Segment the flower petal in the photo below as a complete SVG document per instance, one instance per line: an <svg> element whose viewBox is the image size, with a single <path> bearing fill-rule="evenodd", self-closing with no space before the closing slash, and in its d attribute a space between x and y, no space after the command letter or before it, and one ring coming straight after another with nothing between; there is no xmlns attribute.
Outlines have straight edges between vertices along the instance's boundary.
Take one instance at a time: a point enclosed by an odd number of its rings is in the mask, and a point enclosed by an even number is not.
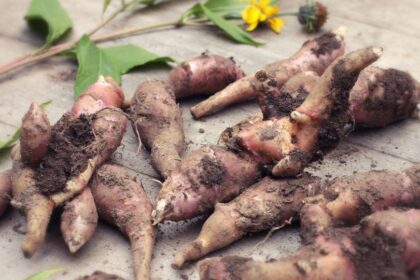
<svg viewBox="0 0 420 280"><path fill-rule="evenodd" d="M279 8L276 6L268 6L263 9L263 13L268 17L272 17L277 15L279 12Z"/></svg>
<svg viewBox="0 0 420 280"><path fill-rule="evenodd" d="M271 29L277 33L278 33L282 30L281 29L285 24L285 22L280 18L272 18L267 21L267 22L271 28Z"/></svg>
<svg viewBox="0 0 420 280"><path fill-rule="evenodd" d="M258 5L261 10L263 10L270 5L271 0L260 0Z"/></svg>
<svg viewBox="0 0 420 280"><path fill-rule="evenodd" d="M255 22L254 22L250 24L249 25L247 29L245 30L250 31L251 31L255 30L258 25L259 22L257 21Z"/></svg>
<svg viewBox="0 0 420 280"><path fill-rule="evenodd" d="M256 7L254 6L248 6L243 10L242 14L242 18L246 23L251 24L257 22L257 25L262 12Z"/></svg>

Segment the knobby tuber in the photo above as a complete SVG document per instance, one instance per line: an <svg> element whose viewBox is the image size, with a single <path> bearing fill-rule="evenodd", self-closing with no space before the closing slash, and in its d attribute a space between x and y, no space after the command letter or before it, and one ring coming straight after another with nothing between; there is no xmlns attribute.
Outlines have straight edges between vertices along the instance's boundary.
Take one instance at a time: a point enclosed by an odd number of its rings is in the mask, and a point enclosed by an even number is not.
<svg viewBox="0 0 420 280"><path fill-rule="evenodd" d="M47 152L37 170L36 175L37 184L41 192L51 198L56 205L61 205L75 196L85 188L95 169L110 157L120 144L126 128L127 118L117 106L121 106L123 99L122 90L109 78L100 77L98 81L86 90L75 103L70 113L66 113L53 127L51 138Z"/></svg>
<svg viewBox="0 0 420 280"><path fill-rule="evenodd" d="M354 118L355 125L361 127L382 127L394 122L410 117L415 109L420 98L420 84L406 72L394 69L383 69L371 66L363 70L360 74L354 86L349 94L349 108ZM281 117L289 114L295 109L302 104L308 94L314 87L318 78L314 72L309 73L305 72L292 77L280 90L272 78L269 78L258 86L259 95L258 97L260 107L263 113L264 119L270 119L274 117Z"/></svg>
<svg viewBox="0 0 420 280"><path fill-rule="evenodd" d="M394 122L404 119L412 115L415 110L420 97L420 87L418 82L411 77L408 73L393 69L383 69L371 66L364 69L360 74L355 85L349 93L349 108L354 120L355 127L382 127ZM266 80L257 84L256 88L259 94L258 99L261 112L251 116L232 127L227 128L221 135L219 139L219 144L226 145L242 130L246 127L257 122L273 118L277 118L288 115L300 106L314 87L319 78L315 72L302 72L292 77L285 85L280 88L273 78L268 76Z"/></svg>
<svg viewBox="0 0 420 280"><path fill-rule="evenodd" d="M11 179L12 174L12 170L10 169L0 172L0 218L4 214L9 205L12 192L12 177Z"/></svg>
<svg viewBox="0 0 420 280"><path fill-rule="evenodd" d="M332 229L319 236L311 243L300 248L294 255L272 262L260 262L247 258L233 256L212 258L202 261L199 265L199 272L202 280L229 280L238 279L245 280L252 279L269 280L310 279L314 280L335 279L352 280L356 279L363 280L396 279L417 279L420 275L420 210L415 209L405 210L392 209L390 210L377 212L363 219L360 224L352 228Z"/></svg>
<svg viewBox="0 0 420 280"><path fill-rule="evenodd" d="M280 85L284 84L290 78L300 72L307 71L313 71L321 75L328 66L338 57L344 54L343 28L337 30L332 32L328 32L314 39L308 41L303 44L300 50L288 59L275 62L264 67L265 71L275 78L276 82ZM257 97L257 92L255 89L255 74L251 74L238 80L204 101L191 108L192 115L197 119L216 112L232 104L242 101L248 100Z"/></svg>
<svg viewBox="0 0 420 280"><path fill-rule="evenodd" d="M256 182L261 177L259 167L255 162L239 156L222 147L216 146L206 146L194 151L181 161L181 162L164 183L157 197L157 203L152 215L155 225L163 220L171 220L175 221L182 220L194 217L204 213L212 209L217 202L225 202L230 200L236 196L246 188Z"/></svg>
<svg viewBox="0 0 420 280"><path fill-rule="evenodd" d="M337 225L353 225L358 223L362 218L370 213L386 209L390 207L397 207L420 208L420 165L416 165L402 171L373 171L335 179L323 189L322 194L306 199L300 214L303 241L308 242L330 227Z"/></svg>
<svg viewBox="0 0 420 280"><path fill-rule="evenodd" d="M366 127L382 127L394 122L410 117L417 107L417 104L420 100L420 85L409 73L394 69L383 69L376 67L368 67L361 73L357 82L350 93L350 108L354 115L355 121L357 126Z"/></svg>
<svg viewBox="0 0 420 280"><path fill-rule="evenodd" d="M22 212L27 221L27 232L22 242L22 249L26 257L31 257L42 244L44 240L46 231L53 209L58 206L63 204L81 192L86 186L94 170L108 158L119 145L124 132L127 120L124 114L115 106L122 106L123 96L121 89L109 78L100 77L97 82L87 89L75 103L70 112L65 114L53 127L49 139L43 138L37 138L47 142L41 146L48 146L47 151L37 166L24 164L21 155L24 151L22 144L30 142L30 133L23 133L20 139L21 145L12 150L13 165L12 190L13 198L11 202L12 206ZM46 117L25 117L28 127L37 127L46 126ZM32 107L31 112L25 116L30 116L34 113ZM89 236L88 231L83 236ZM38 145L31 145L31 147L38 147Z"/></svg>
<svg viewBox="0 0 420 280"><path fill-rule="evenodd" d="M173 89L177 99L191 96L202 95L211 95L221 90L231 83L243 77L244 73L232 58L227 58L217 55L210 54L206 52L200 56L184 62L179 65L170 72L166 80Z"/></svg>
<svg viewBox="0 0 420 280"><path fill-rule="evenodd" d="M206 220L197 239L190 243L177 253L172 264L177 268L181 268L185 262L197 260L211 252L224 247L241 238L246 234L252 232L258 232L280 226L290 219L297 219L300 207L304 198L318 193L320 188L320 179L305 173L301 178L295 179L274 179L266 177L245 191L229 203L225 204L220 203L216 205L214 213Z"/></svg>
<svg viewBox="0 0 420 280"><path fill-rule="evenodd" d="M63 238L71 253L76 253L86 242L90 240L96 229L98 221L98 215L95 203L90 188L85 188L81 193L65 204L64 210L61 216L61 231Z"/></svg>
<svg viewBox="0 0 420 280"><path fill-rule="evenodd" d="M20 151L17 151L12 154L13 163L12 186L12 190L13 198L11 202L12 206L17 209L25 216L27 223L26 233L21 243L21 247L25 257L29 258L35 253L45 240L46 232L54 207L54 203L47 197L39 192L35 179L35 172L33 168L26 166L21 162Z"/></svg>
<svg viewBox="0 0 420 280"><path fill-rule="evenodd" d="M143 144L151 153L152 163L155 169L163 178L167 178L172 170L178 165L181 160L181 155L185 147L181 111L175 100L174 91L164 82L155 80L143 82L138 88L131 102L130 109L131 118L133 122L134 129L138 132Z"/></svg>
<svg viewBox="0 0 420 280"><path fill-rule="evenodd" d="M45 113L41 107L37 103L32 103L28 111L25 115L22 120L22 125L20 135L21 140L20 141L21 157L23 162L27 164L38 164L47 152L48 145L50 141L51 131L51 126L47 117Z"/></svg>
<svg viewBox="0 0 420 280"><path fill-rule="evenodd" d="M227 143L229 147L249 154L261 164L274 165L271 171L274 176L293 176L301 172L308 163L315 159L317 155L327 152L335 147L353 128L353 121L349 112L349 92L356 81L360 71L373 62L381 55L382 50L378 48L366 48L348 54L339 58L330 65L321 77L303 103L288 116L257 122L251 125L243 127L241 131ZM257 78L263 82L268 78L264 71L257 72Z"/></svg>
<svg viewBox="0 0 420 280"><path fill-rule="evenodd" d="M142 187L135 180L131 178L124 168L116 165L105 164L97 170L92 180L91 187L100 218L118 227L120 231L126 235L130 240L134 272L137 280L146 280L150 279L150 268L155 236L155 229L152 224L151 215L152 209L152 205Z"/></svg>

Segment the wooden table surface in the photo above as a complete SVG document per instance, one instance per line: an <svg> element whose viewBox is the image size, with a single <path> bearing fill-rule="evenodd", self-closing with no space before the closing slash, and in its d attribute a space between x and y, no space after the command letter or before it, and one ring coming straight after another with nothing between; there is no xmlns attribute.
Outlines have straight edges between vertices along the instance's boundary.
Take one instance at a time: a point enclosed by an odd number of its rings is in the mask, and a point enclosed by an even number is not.
<svg viewBox="0 0 420 280"><path fill-rule="evenodd" d="M0 278L6 280L22 279L32 273L47 268L59 266L67 270L53 279L73 279L77 276L89 274L98 269L132 279L131 260L128 241L112 227L101 224L92 239L80 252L73 256L68 253L59 233L58 216L52 222L45 245L32 259L24 259L20 250L22 235L13 230L26 224L24 219L14 211L9 211L0 221ZM376 64L383 67L392 67L408 71L420 81L420 16L420 0L355 0L349 1L323 0L331 13L325 29L332 29L343 25L348 28L346 36L347 50L370 46L382 46L386 52ZM235 44L214 30L193 28L167 29L103 44L110 45L125 43L136 44L159 54L172 56L180 61L196 56L206 50L226 56L233 56L247 73L251 73L266 64L292 55L309 36L302 32L296 18L286 18L287 24L279 36L266 29L257 30L253 35L268 44L258 48ZM418 119L410 119L382 129L355 132L320 164L315 162L308 170L326 179L373 169L400 169L420 162L420 123ZM15 131L31 102L53 101L47 110L50 119L53 123L73 104L73 90L76 65L74 61L61 57L56 57L4 76L0 77L0 139L4 139ZM192 221L160 225L152 267L152 279L197 279L194 264L182 271L174 271L170 265L172 257L178 248L196 236L204 219L199 218ZM31 52L42 45L42 41L29 30L23 18L30 1L2 0L0 23L0 64L6 63L13 58ZM188 109L200 100L196 99L182 103L184 121L189 151L205 144L214 144L222 130L258 110L257 106L252 102L236 106L215 116L198 121L192 120ZM264 233L245 238L226 249L211 255L237 254L243 256L252 256L260 260L282 257L291 253L299 246L298 228L294 227L278 231L264 244L256 247L257 243L265 237ZM151 179L158 177L150 165L150 158L144 150L137 156L137 140L130 128L124 139L124 143L114 156L113 160L125 166L135 173L153 199L159 186ZM174 19L196 1L167 0L152 8L122 15L101 32L118 28L149 24ZM102 0L74 1L61 1L75 23L72 36L76 38L95 25L101 18ZM139 83L147 79L163 79L170 69L162 67L147 67L124 76L122 86L127 96L131 96ZM295 11L302 1L279 0L282 11ZM0 171L12 165L7 155L2 154L0 158ZM117 7L119 0L110 5L109 11ZM202 127L205 133L198 133Z"/></svg>

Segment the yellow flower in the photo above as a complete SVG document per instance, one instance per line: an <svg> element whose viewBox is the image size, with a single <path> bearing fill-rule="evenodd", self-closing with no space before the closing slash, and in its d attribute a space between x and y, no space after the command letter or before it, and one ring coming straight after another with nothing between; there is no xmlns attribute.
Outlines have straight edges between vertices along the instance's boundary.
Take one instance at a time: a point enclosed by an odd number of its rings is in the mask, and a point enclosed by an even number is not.
<svg viewBox="0 0 420 280"><path fill-rule="evenodd" d="M277 6L270 6L270 0L251 0L249 5L243 10L242 15L244 22L248 24L247 31L253 31L257 27L260 22L266 22L270 26L272 30L278 33L280 32L285 23L282 19L277 16L279 14L279 10Z"/></svg>

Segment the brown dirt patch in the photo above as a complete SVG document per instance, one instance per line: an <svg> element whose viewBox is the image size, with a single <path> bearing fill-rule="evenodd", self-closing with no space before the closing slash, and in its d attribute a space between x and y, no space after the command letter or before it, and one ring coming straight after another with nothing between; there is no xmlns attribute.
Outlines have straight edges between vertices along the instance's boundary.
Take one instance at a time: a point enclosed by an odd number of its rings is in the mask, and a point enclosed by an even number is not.
<svg viewBox="0 0 420 280"><path fill-rule="evenodd" d="M341 47L341 42L336 39L336 35L330 32L324 34L316 39L315 40L318 46L313 48L312 47L311 52L318 57L322 55L326 55L331 53L332 51Z"/></svg>
<svg viewBox="0 0 420 280"><path fill-rule="evenodd" d="M209 188L213 187L213 186L222 184L224 180L227 171L225 167L222 162L218 161L217 159L213 159L208 156L204 156L200 163L202 167L202 171L199 176L199 182L206 187Z"/></svg>
<svg viewBox="0 0 420 280"><path fill-rule="evenodd" d="M51 142L48 148L48 152L37 169L36 175L37 187L42 193L47 195L58 192L64 188L66 183L69 179L78 175L87 168L88 160L98 151L90 145L95 139L94 131L92 129L92 123L94 116L81 115L78 119L71 119L70 114L65 114L52 129Z"/></svg>

